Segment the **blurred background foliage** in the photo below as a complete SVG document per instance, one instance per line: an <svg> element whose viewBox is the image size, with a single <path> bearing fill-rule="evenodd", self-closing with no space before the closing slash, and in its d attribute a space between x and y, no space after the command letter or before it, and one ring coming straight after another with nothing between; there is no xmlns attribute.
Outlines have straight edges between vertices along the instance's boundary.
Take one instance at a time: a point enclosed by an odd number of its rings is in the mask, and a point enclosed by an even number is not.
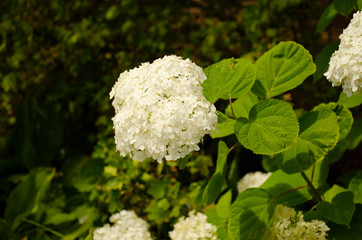
<svg viewBox="0 0 362 240"><path fill-rule="evenodd" d="M224 58L245 57L252 61L281 41L293 40L301 44L315 56L331 41L338 41L338 36L349 21L337 17L330 26L317 33L316 28L318 20L330 1L296 0L281 1L277 0L219 1L215 0L155 1L124 0L120 1L79 0L75 1L55 0L2 0L0 4L0 80L0 199L0 233L6 239L64 239L85 238L88 232L107 221L110 214L123 209L134 209L139 216L149 220L153 236L159 239L166 238L173 222L191 208L201 208L202 191L214 169L215 155L215 144L206 137L202 151L193 154L185 169L178 169L176 161L159 164L155 162L134 162L120 156L115 150L111 117L115 114L108 95L120 72L139 66L140 62L150 61L168 54L174 54L189 58L203 68ZM309 109L318 103L337 99L340 90L332 87L325 79L313 82L311 77L303 85L284 97L294 104L296 108ZM232 161L229 180L234 189L237 179L247 172L261 169L260 158L241 148L231 157L239 161Z"/></svg>

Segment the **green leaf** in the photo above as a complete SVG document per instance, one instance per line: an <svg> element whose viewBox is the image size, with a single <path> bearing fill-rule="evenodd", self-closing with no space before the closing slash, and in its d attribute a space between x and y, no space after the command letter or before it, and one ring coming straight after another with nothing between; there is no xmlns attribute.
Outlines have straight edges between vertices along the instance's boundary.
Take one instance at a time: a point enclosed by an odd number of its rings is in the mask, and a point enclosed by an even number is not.
<svg viewBox="0 0 362 240"><path fill-rule="evenodd" d="M328 233L328 239L335 240L351 240L362 239L362 205L358 204L357 203L356 208L353 217L350 224L350 229L345 226L337 224L330 222L328 224L330 230Z"/></svg>
<svg viewBox="0 0 362 240"><path fill-rule="evenodd" d="M192 154L187 154L185 157L177 159L177 165L179 168L181 170L185 168L188 162L191 155Z"/></svg>
<svg viewBox="0 0 362 240"><path fill-rule="evenodd" d="M232 191L230 190L221 197L220 198L217 204L216 205L216 209L218 213L218 215L225 219L228 219L231 215L231 209Z"/></svg>
<svg viewBox="0 0 362 240"><path fill-rule="evenodd" d="M335 112L337 116L337 120L339 125L339 140L341 140L345 138L348 134L352 126L353 122L353 118L352 114L346 106L332 102L331 103L325 104L321 104L315 107L314 107L312 111L325 110L329 110Z"/></svg>
<svg viewBox="0 0 362 240"><path fill-rule="evenodd" d="M343 92L341 92L337 103L342 104L344 104L346 107L351 108L361 105L362 101L362 94L356 94L349 97Z"/></svg>
<svg viewBox="0 0 362 240"><path fill-rule="evenodd" d="M235 134L243 146L257 154L274 154L282 151L291 146L295 138L298 134L299 126L296 116L292 108L288 103L274 99L268 99L260 102L251 109L249 115L249 119L245 118L239 118L235 124Z"/></svg>
<svg viewBox="0 0 362 240"><path fill-rule="evenodd" d="M343 187L336 184L334 184L329 190L324 193L323 198L324 196L324 201L331 202L332 202L333 198L338 194L342 192L344 192L349 191Z"/></svg>
<svg viewBox="0 0 362 240"><path fill-rule="evenodd" d="M335 8L337 12L345 16L345 17L349 17L348 16L354 8L357 2L356 0L334 0Z"/></svg>
<svg viewBox="0 0 362 240"><path fill-rule="evenodd" d="M52 224L54 225L58 225L63 223L72 221L76 219L76 217L71 213L63 213L61 209L54 207L50 207L52 208L45 208L46 216L46 218L44 222L42 222L46 225Z"/></svg>
<svg viewBox="0 0 362 240"><path fill-rule="evenodd" d="M221 141L219 141L218 148L218 155L216 167L216 171L214 172L220 172L224 177L225 175L226 165L227 161L227 157L229 152L228 152L229 150L225 142Z"/></svg>
<svg viewBox="0 0 362 240"><path fill-rule="evenodd" d="M203 196L203 201L205 205L209 205L215 201L219 195L221 191L224 182L224 178L220 172L215 172L209 181L204 191Z"/></svg>
<svg viewBox="0 0 362 240"><path fill-rule="evenodd" d="M327 72L327 71L329 67L329 62L332 55L338 48L339 44L339 42L332 42L334 43L330 43L325 46L324 47L321 52L316 55L315 61L317 68L317 69L313 76L313 81L315 82L321 78L322 78L324 73Z"/></svg>
<svg viewBox="0 0 362 240"><path fill-rule="evenodd" d="M332 21L338 13L336 9L335 8L335 4L333 3L331 3L323 12L317 24L316 31L317 32L321 32L327 28L327 27Z"/></svg>
<svg viewBox="0 0 362 240"><path fill-rule="evenodd" d="M207 78L202 85L204 89L203 93L206 99L212 103L216 102L219 98L226 99L233 98L237 98L246 93L250 90L254 83L255 79L255 70L253 64L249 61L245 59L235 59L231 58L229 59L225 59L206 68L204 71L207 77Z"/></svg>
<svg viewBox="0 0 362 240"><path fill-rule="evenodd" d="M362 0L357 0L357 4L358 10L362 10Z"/></svg>
<svg viewBox="0 0 362 240"><path fill-rule="evenodd" d="M282 170L278 170L273 172L271 176L259 187L266 190L274 197L279 196L275 200L277 204L283 204L289 206L295 206L303 203L307 201L312 199L312 195L309 192L307 187L298 189L299 190L289 191L292 189L307 185L300 173L294 174L285 174ZM284 193L288 191L291 192Z"/></svg>
<svg viewBox="0 0 362 240"><path fill-rule="evenodd" d="M317 161L316 164L311 167L307 170L306 169L305 173L309 179L311 179L313 175L313 178L312 183L315 188L318 188L324 185L326 182L328 176L329 170L329 163L328 159L324 158Z"/></svg>
<svg viewBox="0 0 362 240"><path fill-rule="evenodd" d="M217 161L216 170L215 172L209 181L204 191L203 196L203 202L207 205L209 205L215 201L221 192L224 181L225 176L226 164L228 152L228 148L226 144L222 141L219 141L218 152L218 157Z"/></svg>
<svg viewBox="0 0 362 240"><path fill-rule="evenodd" d="M153 199L158 199L163 198L166 194L169 186L169 182L166 178L166 180L153 180L150 184L150 185L147 189L147 193L153 196L155 198Z"/></svg>
<svg viewBox="0 0 362 240"><path fill-rule="evenodd" d="M348 189L352 191L354 195L354 203L362 203L362 172L359 172L356 176L355 175L351 181L350 181Z"/></svg>
<svg viewBox="0 0 362 240"><path fill-rule="evenodd" d="M29 174L10 194L8 198L6 207L5 212L5 218L10 225L14 229L19 225L24 218L31 214L36 212L42 199L43 199L53 177L55 172L51 169L47 168L37 168L32 170Z"/></svg>
<svg viewBox="0 0 362 240"><path fill-rule="evenodd" d="M241 96L235 101L232 104L233 110L236 118L237 117L243 117L248 118L249 114L250 111L253 106L259 102L258 97L250 91L248 93ZM232 117L233 116L232 114L230 105L229 104L225 110L225 115Z"/></svg>
<svg viewBox="0 0 362 240"><path fill-rule="evenodd" d="M76 208L72 213L76 216L77 220L77 224L73 224L67 228L66 232L64 234L62 231L63 235L63 236L62 240L72 240L78 237L82 234L83 234L90 228L92 224L99 216L98 209L94 208L96 207L88 206L87 203Z"/></svg>
<svg viewBox="0 0 362 240"><path fill-rule="evenodd" d="M360 118L355 121L354 122L350 131L350 132L344 140L346 148L350 150L354 149L359 145L362 140L362 118Z"/></svg>
<svg viewBox="0 0 362 240"><path fill-rule="evenodd" d="M234 125L236 121L236 120L228 118L228 117L221 112L217 111L218 121L217 132L216 134L215 130L211 136L213 138L219 138L224 137L230 135L234 133Z"/></svg>
<svg viewBox="0 0 362 240"><path fill-rule="evenodd" d="M346 149L345 142L343 139L342 141L338 142L336 146L330 151L328 153L325 157L329 164L337 162L343 155Z"/></svg>
<svg viewBox="0 0 362 240"><path fill-rule="evenodd" d="M300 172L308 169L316 162L321 159L323 159L327 152L335 146L339 138L337 118L334 112L330 111L313 111L301 117L299 121L300 127L300 133L293 146L289 149L277 155L276 158L277 163L280 169L289 174Z"/></svg>
<svg viewBox="0 0 362 240"><path fill-rule="evenodd" d="M229 224L229 234L234 240L251 239L260 239L263 234L271 222L275 206L274 202L271 195L267 191L257 188L252 189L248 189L239 194L237 198L231 207L231 216Z"/></svg>
<svg viewBox="0 0 362 240"><path fill-rule="evenodd" d="M349 191L344 191L346 192L341 192L339 193L333 198L331 202L325 202L327 201L320 202L318 203L317 208L318 213L330 221L334 222L338 224L342 224L348 227L350 226L350 224L353 214L355 210L355 205L353 202L353 193Z"/></svg>
<svg viewBox="0 0 362 240"><path fill-rule="evenodd" d="M213 206L205 211L205 215L207 215L207 221L217 227L217 234L219 239L231 240L230 236L228 235L227 226L229 218L231 215L231 209L230 211L231 205L232 193L230 189L229 191L222 196L220 198L216 205Z"/></svg>
<svg viewBox="0 0 362 240"><path fill-rule="evenodd" d="M260 97L270 98L279 95L300 85L307 77L315 72L316 67L309 52L301 45L294 42L282 42L271 49L258 59L255 64L256 72L256 80L252 90L254 93Z"/></svg>

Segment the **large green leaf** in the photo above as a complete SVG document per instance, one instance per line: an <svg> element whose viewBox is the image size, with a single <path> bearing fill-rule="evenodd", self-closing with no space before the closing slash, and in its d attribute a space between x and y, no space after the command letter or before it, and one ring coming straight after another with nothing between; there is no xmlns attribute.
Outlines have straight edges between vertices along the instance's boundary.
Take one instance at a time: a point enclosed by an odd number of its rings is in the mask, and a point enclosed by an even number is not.
<svg viewBox="0 0 362 240"><path fill-rule="evenodd" d="M301 117L299 121L300 125L300 133L292 147L276 156L276 160L279 167L285 172L289 174L300 172L308 169L317 161L323 158L329 150L331 150L337 143L339 136L339 129L336 114L331 111L313 111Z"/></svg>
<svg viewBox="0 0 362 240"><path fill-rule="evenodd" d="M72 213L76 216L77 220L77 223L75 224L70 225L65 232L62 232L63 236L62 240L73 240L88 231L94 221L98 218L99 218L99 214L98 209L93 206L89 206L87 203L76 208Z"/></svg>
<svg viewBox="0 0 362 240"><path fill-rule="evenodd" d="M315 165L311 166L308 170L305 171L306 176L310 179L311 179L313 186L318 189L319 188L323 186L326 182L328 176L329 170L329 163L328 159L324 158L317 161L316 161Z"/></svg>
<svg viewBox="0 0 362 240"><path fill-rule="evenodd" d="M14 229L19 225L24 218L31 214L36 212L42 199L43 199L53 177L55 172L51 169L47 168L37 168L32 170L29 174L10 194L8 198L6 207L5 212L5 217L7 221L12 227Z"/></svg>
<svg viewBox="0 0 362 240"><path fill-rule="evenodd" d="M239 118L235 124L235 133L242 145L257 154L272 154L280 152L291 146L295 138L298 134L299 128L298 122L295 114L292 108L288 103L274 99L268 99L260 102L251 109L249 115L249 119L245 118Z"/></svg>
<svg viewBox="0 0 362 240"><path fill-rule="evenodd" d="M263 234L271 222L275 206L275 202L273 201L272 197L266 190L257 188L248 189L239 194L237 198L234 202L231 207L231 216L229 224L229 235L235 240L241 240L246 239L250 240L255 239L260 239Z"/></svg>
<svg viewBox="0 0 362 240"><path fill-rule="evenodd" d="M353 192L354 196L354 203L357 203L362 204L362 172L359 172L356 176L355 175L351 181L350 180L349 187L347 188Z"/></svg>
<svg viewBox="0 0 362 240"><path fill-rule="evenodd" d="M256 80L252 89L254 93L260 97L270 98L281 94L296 87L302 83L307 77L315 72L316 68L311 55L304 47L294 42L282 42L277 45L260 57L255 64L256 72Z"/></svg>
<svg viewBox="0 0 362 240"><path fill-rule="evenodd" d="M275 198L276 203L285 205L290 206L295 206L303 203L307 201L312 199L312 195L309 192L307 187L301 188L297 190L291 191L289 190L303 186L306 186L306 183L300 173L294 174L287 174L280 170L276 170L278 171L273 172L271 176L259 187L265 189Z"/></svg>
<svg viewBox="0 0 362 240"><path fill-rule="evenodd" d="M338 224L342 224L348 227L350 226L350 224L353 214L355 210L355 205L353 202L353 193L349 191L345 191L339 193L333 198L331 202L323 201L318 203L317 208L318 213L325 218L333 222Z"/></svg>
<svg viewBox="0 0 362 240"><path fill-rule="evenodd" d="M348 190L341 186L339 185L335 184L323 194L323 197L324 201L328 202L332 202L333 198L337 195L342 192L344 192L348 191Z"/></svg>
<svg viewBox="0 0 362 240"><path fill-rule="evenodd" d="M315 82L321 78L322 78L324 73L327 72L327 71L329 67L329 62L332 55L338 48L339 44L339 42L332 42L334 43L330 43L325 46L320 53L318 53L315 59L315 64L316 62L317 69L313 76L313 78L314 82Z"/></svg>
<svg viewBox="0 0 362 240"><path fill-rule="evenodd" d="M208 205L212 203L216 200L220 193L224 182L226 166L228 151L229 150L227 146L223 141L219 141L218 150L218 157L217 161L216 170L215 172L209 181L204 191L203 196L203 200L206 205Z"/></svg>
<svg viewBox="0 0 362 240"><path fill-rule="evenodd" d="M326 28L332 21L338 13L335 7L335 4L333 3L331 3L323 12L317 24L316 31L316 32L320 32L326 29Z"/></svg>
<svg viewBox="0 0 362 240"><path fill-rule="evenodd" d="M353 122L353 118L352 114L346 106L332 102L331 103L325 104L321 104L313 108L313 111L322 110L328 110L332 111L336 113L339 126L339 140L341 140L345 138L349 132L352 126Z"/></svg>
<svg viewBox="0 0 362 240"><path fill-rule="evenodd" d="M350 226L349 228L343 225L337 224L330 222L328 224L330 230L328 233L328 239L333 240L351 240L362 239L362 205L358 204L357 203L356 208L353 217L351 221Z"/></svg>
<svg viewBox="0 0 362 240"><path fill-rule="evenodd" d="M229 59L225 59L206 68L204 71L207 77L207 78L202 85L204 89L203 93L206 99L212 103L216 102L219 98L226 99L233 98L237 98L246 93L250 90L254 83L255 79L255 69L252 63L245 59L235 59L231 58Z"/></svg>
<svg viewBox="0 0 362 240"><path fill-rule="evenodd" d="M339 97L338 102L338 103L343 104L347 107L350 108L352 108L358 106L362 104L362 94L356 94L349 97L343 92L342 91Z"/></svg>
<svg viewBox="0 0 362 240"><path fill-rule="evenodd" d="M250 111L253 106L259 102L258 97L250 91L248 93L241 96L235 101L232 103L233 111L235 115L235 117L243 117L248 118L249 114ZM225 115L232 117L233 116L230 105L228 105L228 106L225 110Z"/></svg>
<svg viewBox="0 0 362 240"><path fill-rule="evenodd" d="M224 137L230 135L234 133L234 126L236 121L233 119L231 119L221 112L217 111L218 120L217 133L215 130L211 136L213 138L219 138Z"/></svg>
<svg viewBox="0 0 362 240"><path fill-rule="evenodd" d="M344 140L346 148L350 150L354 149L359 145L362 140L362 118L358 118L360 119L355 120L350 131L350 132Z"/></svg>
<svg viewBox="0 0 362 240"><path fill-rule="evenodd" d="M334 0L335 8L337 12L347 17L349 17L348 16L354 8L357 2L357 0Z"/></svg>
<svg viewBox="0 0 362 240"><path fill-rule="evenodd" d="M231 239L228 234L227 227L228 222L231 214L231 205L232 193L230 189L229 191L222 196L220 198L216 205L213 206L205 211L205 215L207 215L207 221L211 223L215 226L217 227L217 234L219 239L227 240Z"/></svg>

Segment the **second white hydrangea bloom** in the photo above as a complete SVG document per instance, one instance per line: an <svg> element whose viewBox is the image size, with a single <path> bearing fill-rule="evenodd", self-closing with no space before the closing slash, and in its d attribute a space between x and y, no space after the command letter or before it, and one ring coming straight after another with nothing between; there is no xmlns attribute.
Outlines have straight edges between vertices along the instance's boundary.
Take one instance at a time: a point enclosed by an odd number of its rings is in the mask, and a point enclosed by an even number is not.
<svg viewBox="0 0 362 240"><path fill-rule="evenodd" d="M317 220L313 220L310 222L305 222L304 217L301 211L297 212L292 208L287 207L279 204L275 210L272 224L264 235L262 239L265 240L273 239L280 240L287 240L291 239L296 240L325 240L327 236L327 232L330 228L322 221Z"/></svg>
<svg viewBox="0 0 362 240"><path fill-rule="evenodd" d="M357 11L353 16L353 18L347 28L343 32L340 36L341 41L338 50L334 52L331 58L329 63L329 67L328 71L324 74L333 86L338 86L342 85L344 91L348 96L359 93L362 86L362 11Z"/></svg>
<svg viewBox="0 0 362 240"><path fill-rule="evenodd" d="M144 62L140 67L121 73L109 96L114 99L112 103L115 109L116 114L113 118L116 146L122 156L130 155L134 160L143 160L147 158L153 158L160 162L164 159L173 160L186 156L189 152L199 150L198 143L205 134L210 134L216 129L217 119L215 106L207 101L203 95L203 90L201 83L206 80L206 76L200 67L188 59L184 60L174 55L155 60L152 64Z"/></svg>
<svg viewBox="0 0 362 240"><path fill-rule="evenodd" d="M174 226L174 230L168 233L171 239L172 240L218 240L216 233L217 229L213 224L207 222L207 216L202 213L198 212L196 213L194 210L189 213L189 217L185 218L186 217L181 217L178 222Z"/></svg>
<svg viewBox="0 0 362 240"><path fill-rule="evenodd" d="M152 240L150 232L148 230L148 226L147 222L140 218L132 211L122 210L121 212L114 214L110 217L110 221L114 225L106 224L102 227L96 229L93 234L93 239L96 240L141 240L139 239L146 240Z"/></svg>
<svg viewBox="0 0 362 240"><path fill-rule="evenodd" d="M248 173L242 178L238 181L237 186L238 192L240 193L249 188L256 188L261 186L269 177L272 173L271 172L265 173L258 171L254 172L252 172Z"/></svg>

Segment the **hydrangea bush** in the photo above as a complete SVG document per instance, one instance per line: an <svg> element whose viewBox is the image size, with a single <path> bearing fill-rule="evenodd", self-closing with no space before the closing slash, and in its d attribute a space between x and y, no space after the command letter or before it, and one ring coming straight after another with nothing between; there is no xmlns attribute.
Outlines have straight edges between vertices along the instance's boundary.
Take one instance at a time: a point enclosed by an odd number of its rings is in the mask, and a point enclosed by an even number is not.
<svg viewBox="0 0 362 240"><path fill-rule="evenodd" d="M342 34L339 50L332 56L325 74L334 86L342 85L343 92L337 102L325 102L306 110L297 108L288 96L289 92L299 86L309 77L321 69L320 65L303 46L293 41L281 42L253 61L246 58L234 58L224 59L203 69L188 59L170 55L121 73L110 94L115 113L112 119L116 149L112 149L114 140L106 136L107 141L99 141L91 158L74 157L66 165L67 173L64 182L58 181L55 169L37 167L26 176L18 176L11 181L22 181L10 194L5 212L5 220L0 218L0 230L36 227L41 229L39 239L49 239L48 232L58 239L111 239L216 239L227 240L262 239L361 239L362 211L362 171L353 172L330 185L329 176L329 166L337 162L345 151L356 148L362 140L362 123L358 106L362 104L361 85L361 11L354 14L350 24ZM241 177L238 156L247 152L261 158L264 172L248 173ZM347 15L358 6L362 8L361 1L353 3L348 9L341 7L341 1L335 0L322 16L317 31L328 25L334 12L340 11ZM204 138L208 133L215 148L215 161L199 150ZM80 195L67 200L57 197L57 193L63 191L63 186ZM23 206L17 200L25 193L34 192ZM9 239L17 239L11 230L2 235ZM45 205L47 190L49 199L57 199Z"/></svg>
<svg viewBox="0 0 362 240"><path fill-rule="evenodd" d="M356 175L351 181L349 190L337 185L329 187L326 182L330 160L329 153L346 139L353 138L349 133L354 126L352 114L343 101L320 104L309 111L298 115L289 102L282 100L278 97L302 84L305 79L316 71L316 66L309 52L302 46L294 42L281 42L259 58L254 64L245 59L225 59L202 70L188 59L184 60L175 56L167 56L121 74L111 93L116 114L113 119L117 149L123 156L128 155L137 161L152 158L158 161L184 159L178 162L180 168L189 160L184 157L192 151L199 150L198 144L205 134L210 134L215 139L235 135L237 140L231 148L221 139L218 145L218 154L215 171L203 191L202 200L206 208L205 215L191 211L188 218L181 217L168 236L173 239L326 239L330 226L339 225L349 227L361 201L360 197L361 173ZM346 94L358 93L359 88L362 41L360 30L361 23L360 12L356 12L350 25L341 36L340 49L332 56L329 69L326 75L334 85L342 85ZM232 189L226 185L228 158L229 153L240 146L264 157L275 167L273 171L265 174L260 172L246 174L237 184L239 194L233 196ZM304 210L311 220L306 222L302 211L297 211L293 208L308 202L313 203L312 207L304 207ZM230 104L224 111L216 111L213 104L221 99Z"/></svg>

